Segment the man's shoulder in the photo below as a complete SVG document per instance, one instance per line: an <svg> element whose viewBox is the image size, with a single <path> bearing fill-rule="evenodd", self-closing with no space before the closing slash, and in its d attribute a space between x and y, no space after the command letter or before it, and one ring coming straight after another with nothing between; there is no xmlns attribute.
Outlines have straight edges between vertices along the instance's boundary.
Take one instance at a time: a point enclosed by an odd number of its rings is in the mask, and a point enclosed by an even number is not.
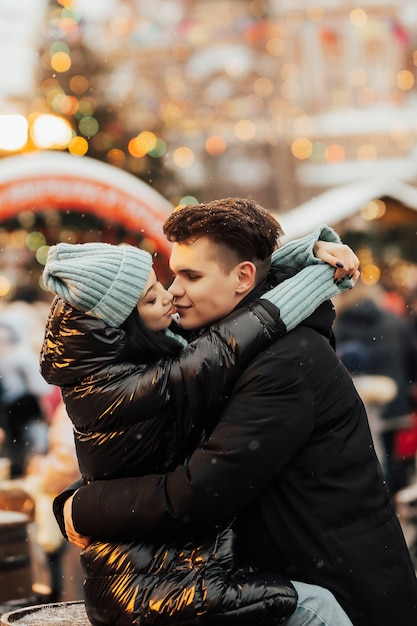
<svg viewBox="0 0 417 626"><path fill-rule="evenodd" d="M291 361L298 361L301 357L305 358L310 356L315 358L319 355L325 357L326 353L335 357L335 353L328 339L319 332L312 328L301 325L282 337L275 339L270 346L261 350L255 358L253 362L258 364L265 360L270 361L274 360L277 364L280 362L288 365Z"/></svg>

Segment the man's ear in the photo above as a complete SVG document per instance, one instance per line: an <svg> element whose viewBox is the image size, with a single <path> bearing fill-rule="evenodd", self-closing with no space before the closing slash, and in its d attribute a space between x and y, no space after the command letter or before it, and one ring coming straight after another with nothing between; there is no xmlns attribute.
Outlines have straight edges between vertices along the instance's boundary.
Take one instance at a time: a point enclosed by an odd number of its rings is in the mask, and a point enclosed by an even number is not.
<svg viewBox="0 0 417 626"><path fill-rule="evenodd" d="M236 293L241 295L245 295L251 291L254 288L256 280L256 267L252 262L248 261L242 261L237 267L237 278Z"/></svg>

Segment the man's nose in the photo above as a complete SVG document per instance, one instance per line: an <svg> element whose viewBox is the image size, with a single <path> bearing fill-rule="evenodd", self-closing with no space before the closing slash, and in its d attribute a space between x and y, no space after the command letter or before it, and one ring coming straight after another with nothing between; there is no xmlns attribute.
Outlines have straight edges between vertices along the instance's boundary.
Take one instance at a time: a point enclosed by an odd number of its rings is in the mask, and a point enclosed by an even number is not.
<svg viewBox="0 0 417 626"><path fill-rule="evenodd" d="M168 286L168 291L175 297L182 295L184 290L182 289L178 280L178 277L175 277L173 281L169 287Z"/></svg>

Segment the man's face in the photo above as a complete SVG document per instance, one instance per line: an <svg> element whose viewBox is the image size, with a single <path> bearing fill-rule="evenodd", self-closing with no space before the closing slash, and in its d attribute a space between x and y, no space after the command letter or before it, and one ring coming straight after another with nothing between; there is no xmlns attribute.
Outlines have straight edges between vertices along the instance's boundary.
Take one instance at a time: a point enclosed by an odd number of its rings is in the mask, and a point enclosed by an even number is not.
<svg viewBox="0 0 417 626"><path fill-rule="evenodd" d="M225 270L215 255L219 254L217 247L206 237L201 237L195 240L184 243L174 243L170 258L170 265L175 277L169 291L174 295L174 302L180 317L179 325L185 329L195 329L207 326L229 314L246 293L241 291L240 280L240 264L235 265L229 273L225 273Z"/></svg>

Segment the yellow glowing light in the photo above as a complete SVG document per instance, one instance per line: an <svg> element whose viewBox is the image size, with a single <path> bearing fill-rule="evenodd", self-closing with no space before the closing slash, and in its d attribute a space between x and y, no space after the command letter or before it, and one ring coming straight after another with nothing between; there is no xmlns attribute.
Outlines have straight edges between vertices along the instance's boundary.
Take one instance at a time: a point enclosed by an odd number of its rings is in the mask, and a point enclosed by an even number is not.
<svg viewBox="0 0 417 626"><path fill-rule="evenodd" d="M0 297L4 297L10 292L11 288L10 282L9 281L6 277L2 276L0 276Z"/></svg>
<svg viewBox="0 0 417 626"><path fill-rule="evenodd" d="M377 200L372 200L368 202L361 208L360 213L363 219L369 221L382 218L381 217L385 214L386 210L386 205L381 199L375 199Z"/></svg>
<svg viewBox="0 0 417 626"><path fill-rule="evenodd" d="M291 145L291 151L295 158L302 160L306 160L311 156L313 148L312 142L308 138L300 137L293 141Z"/></svg>
<svg viewBox="0 0 417 626"><path fill-rule="evenodd" d="M144 156L153 150L157 147L158 140L155 134L150 131L143 131L137 136L130 140L128 146L128 150L131 155L136 158L140 158Z"/></svg>
<svg viewBox="0 0 417 626"><path fill-rule="evenodd" d="M397 73L396 81L398 88L405 91L412 89L414 85L415 81L413 74L408 70L403 70Z"/></svg>
<svg viewBox="0 0 417 626"><path fill-rule="evenodd" d="M343 161L345 158L345 151L343 147L337 144L333 144L328 146L325 152L325 159L327 163L335 163Z"/></svg>
<svg viewBox="0 0 417 626"><path fill-rule="evenodd" d="M368 17L366 11L360 8L355 8L357 9L352 10L349 17L351 24L356 27L362 27L367 23L368 19Z"/></svg>
<svg viewBox="0 0 417 626"><path fill-rule="evenodd" d="M51 66L56 72L63 73L69 70L71 66L71 57L65 52L58 52L51 57Z"/></svg>
<svg viewBox="0 0 417 626"><path fill-rule="evenodd" d="M40 115L35 119L31 128L31 136L32 140L37 147L42 149L55 148L66 148L71 140L73 135L72 129L68 121L58 116L47 114L45 115Z"/></svg>
<svg viewBox="0 0 417 626"><path fill-rule="evenodd" d="M70 142L68 146L68 149L71 154L75 156L83 156L87 153L88 149L88 142L83 138L79 136L75 136Z"/></svg>
<svg viewBox="0 0 417 626"><path fill-rule="evenodd" d="M371 264L369 264L361 267L361 281L366 285L372 285L376 283L380 280L381 272L378 266Z"/></svg>
<svg viewBox="0 0 417 626"><path fill-rule="evenodd" d="M225 152L227 147L226 140L222 137L217 135L213 135L208 137L205 143L205 148L208 154L215 156L219 155Z"/></svg>
<svg viewBox="0 0 417 626"><path fill-rule="evenodd" d="M25 117L18 115L0 115L0 150L9 151L16 151L21 149L26 145L28 137L28 123Z"/></svg>
<svg viewBox="0 0 417 626"><path fill-rule="evenodd" d="M132 156L136 158L140 158L144 157L147 153L147 145L145 141L140 139L139 137L135 137L129 141L128 146L128 151Z"/></svg>
<svg viewBox="0 0 417 626"><path fill-rule="evenodd" d="M195 160L195 156L193 151L187 147L183 146L176 149L173 154L173 160L175 165L183 169L191 166Z"/></svg>
<svg viewBox="0 0 417 626"><path fill-rule="evenodd" d="M239 140L244 141L249 141L255 137L256 133L256 128L253 122L249 120L245 119L236 123L234 130L235 135Z"/></svg>

